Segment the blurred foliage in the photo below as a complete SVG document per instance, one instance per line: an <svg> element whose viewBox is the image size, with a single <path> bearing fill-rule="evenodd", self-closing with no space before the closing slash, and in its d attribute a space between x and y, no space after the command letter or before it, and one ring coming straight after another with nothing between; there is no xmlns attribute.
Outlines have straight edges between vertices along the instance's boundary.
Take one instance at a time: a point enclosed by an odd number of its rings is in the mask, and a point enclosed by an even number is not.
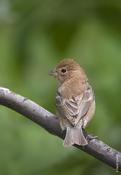
<svg viewBox="0 0 121 175"><path fill-rule="evenodd" d="M121 34L121 0L112 0L108 1L100 0L78 0L74 1L70 0L58 0L54 1L46 0L25 0L0 0L0 86L4 86L9 88L18 93L28 97L54 113L56 113L54 97L56 88L56 81L48 76L48 71L56 65L58 61L65 57L74 57L85 69L95 92L97 108L95 117L87 129L87 131L99 136L102 140L116 149L120 150L121 146L121 141L120 137L121 129L121 110L120 106L121 102L120 98L121 96ZM16 113L1 106L0 107L0 174L3 175L46 175L50 174L79 175L81 174L86 175L89 173L95 175L110 175L116 172L95 159L84 153L73 149L67 149L62 146L62 141L56 137L51 135L35 124Z"/></svg>

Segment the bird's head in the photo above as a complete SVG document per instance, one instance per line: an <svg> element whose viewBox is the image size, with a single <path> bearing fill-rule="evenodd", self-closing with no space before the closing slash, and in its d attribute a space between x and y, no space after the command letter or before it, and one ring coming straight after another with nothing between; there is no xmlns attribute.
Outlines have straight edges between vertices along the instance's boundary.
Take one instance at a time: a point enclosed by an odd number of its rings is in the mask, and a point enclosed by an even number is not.
<svg viewBox="0 0 121 175"><path fill-rule="evenodd" d="M80 75L85 78L86 76L83 70L77 62L72 59L63 59L63 61L62 59L58 65L57 65L55 69L51 70L49 74L53 76L58 79L60 83L62 83L66 80L69 80L71 78L80 76Z"/></svg>

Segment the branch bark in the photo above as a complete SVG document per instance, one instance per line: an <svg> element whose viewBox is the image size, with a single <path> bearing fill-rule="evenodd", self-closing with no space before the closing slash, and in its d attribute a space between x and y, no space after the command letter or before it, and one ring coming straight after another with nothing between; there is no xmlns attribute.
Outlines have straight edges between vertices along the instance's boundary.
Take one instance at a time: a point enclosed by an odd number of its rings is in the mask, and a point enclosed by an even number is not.
<svg viewBox="0 0 121 175"><path fill-rule="evenodd" d="M34 122L38 124L45 129L50 133L59 137L63 139L65 135L64 131L63 133L60 127L59 122L56 116L40 106L27 98L20 95L16 94L8 89L6 88L0 87L0 104L9 108L19 113L28 118ZM118 171L121 171L121 153L114 149L109 146L100 140L96 138L91 140L92 139L89 139L92 136L90 135L85 133L86 136L89 140L89 144L88 145L83 147L75 145L74 146L79 149L82 150L87 153L106 164L114 168Z"/></svg>

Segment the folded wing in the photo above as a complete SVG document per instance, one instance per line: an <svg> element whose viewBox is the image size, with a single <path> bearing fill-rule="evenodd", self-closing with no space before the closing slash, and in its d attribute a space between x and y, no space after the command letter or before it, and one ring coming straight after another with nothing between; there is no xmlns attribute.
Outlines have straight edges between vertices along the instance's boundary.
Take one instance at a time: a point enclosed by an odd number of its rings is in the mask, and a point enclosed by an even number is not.
<svg viewBox="0 0 121 175"><path fill-rule="evenodd" d="M86 115L91 105L94 100L94 94L90 85L89 85L87 89L85 89L81 95L74 97L73 97L70 99L64 99L62 98L60 93L57 93L56 100L56 104L60 114L61 114L62 117L66 117L70 123L74 126L76 126L81 119Z"/></svg>

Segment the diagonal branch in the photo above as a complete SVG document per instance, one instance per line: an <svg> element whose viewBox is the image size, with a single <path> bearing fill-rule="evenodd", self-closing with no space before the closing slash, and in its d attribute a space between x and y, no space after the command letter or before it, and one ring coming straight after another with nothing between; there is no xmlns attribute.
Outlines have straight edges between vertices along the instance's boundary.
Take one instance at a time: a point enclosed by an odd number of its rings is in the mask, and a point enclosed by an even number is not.
<svg viewBox="0 0 121 175"><path fill-rule="evenodd" d="M32 101L24 97L17 94L16 94L8 89L0 87L0 104L5 106L19 113L28 118L34 122L38 124L45 129L50 133L59 137L63 139L65 134L61 129L57 117L56 119L55 115L49 112L48 111ZM91 155L97 159L110 166L114 168L119 171L121 171L121 153L102 142L101 140L97 139L93 139L91 140L90 140L88 145L84 147L79 146L75 145L78 149L82 150L87 153ZM87 138L88 138L92 137L88 134L86 134Z"/></svg>

